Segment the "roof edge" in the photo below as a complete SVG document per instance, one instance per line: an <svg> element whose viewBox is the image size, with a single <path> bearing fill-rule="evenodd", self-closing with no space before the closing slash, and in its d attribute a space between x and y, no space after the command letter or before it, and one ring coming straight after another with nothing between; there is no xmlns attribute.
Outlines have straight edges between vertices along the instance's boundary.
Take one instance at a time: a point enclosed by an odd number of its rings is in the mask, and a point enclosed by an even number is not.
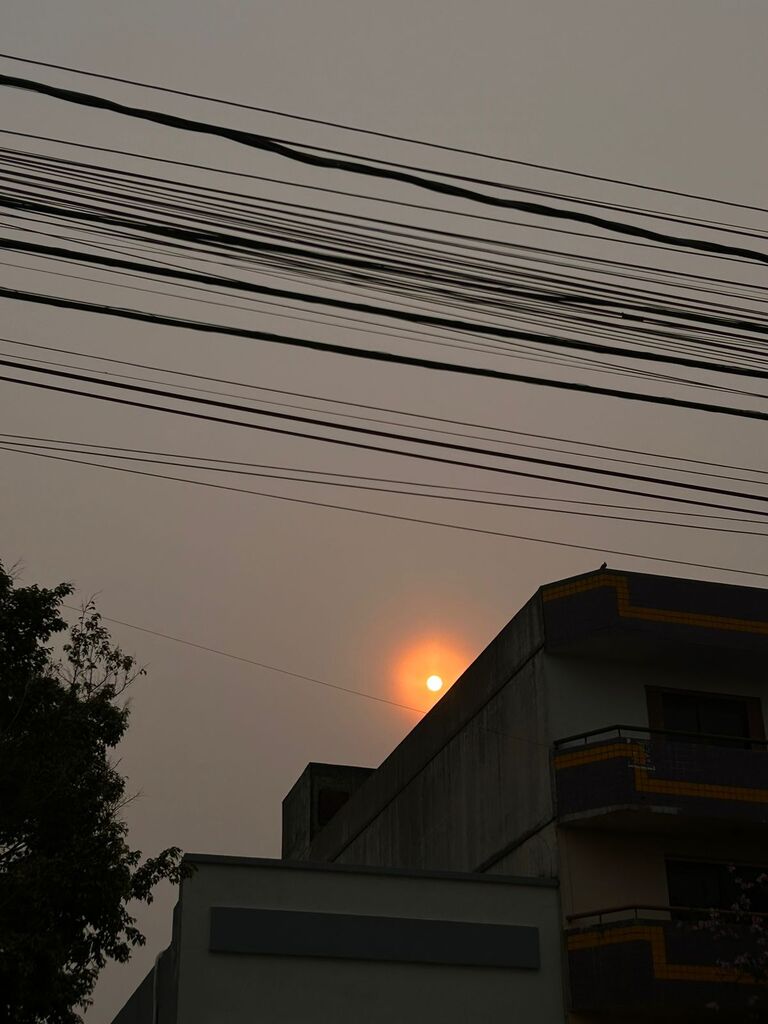
<svg viewBox="0 0 768 1024"><path fill-rule="evenodd" d="M184 863L238 867L255 867L271 869L284 869L290 871L311 871L348 874L378 875L456 881L462 881L535 887L559 888L559 878L530 877L496 874L369 866L310 861L294 861L271 858L194 853L186 853L183 858Z"/></svg>

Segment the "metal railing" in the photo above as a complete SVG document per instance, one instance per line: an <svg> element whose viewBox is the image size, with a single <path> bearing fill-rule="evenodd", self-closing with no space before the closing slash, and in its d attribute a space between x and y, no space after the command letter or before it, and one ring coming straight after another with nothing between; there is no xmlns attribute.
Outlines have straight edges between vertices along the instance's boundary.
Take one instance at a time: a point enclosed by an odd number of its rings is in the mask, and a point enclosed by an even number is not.
<svg viewBox="0 0 768 1024"><path fill-rule="evenodd" d="M616 724L568 736L555 741L554 748L560 750L569 747L585 746L591 743L616 740L628 743L638 740L652 739L656 737L705 744L754 749L768 750L768 740L729 735L694 733L629 725Z"/></svg>
<svg viewBox="0 0 768 1024"><path fill-rule="evenodd" d="M592 925L618 924L630 921L678 921L682 920L701 921L717 916L732 924L746 923L756 918L764 919L768 926L768 913L755 911L675 906L645 905L640 904L614 907L567 915L566 920L577 927L588 927ZM615 920L606 920L611 915ZM665 915L661 917L652 915Z"/></svg>

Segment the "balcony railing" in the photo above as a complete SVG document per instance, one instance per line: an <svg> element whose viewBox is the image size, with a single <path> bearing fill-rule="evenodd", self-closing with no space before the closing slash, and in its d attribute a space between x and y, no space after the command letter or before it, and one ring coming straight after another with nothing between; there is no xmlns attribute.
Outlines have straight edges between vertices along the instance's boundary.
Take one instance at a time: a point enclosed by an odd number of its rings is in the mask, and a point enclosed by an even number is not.
<svg viewBox="0 0 768 1024"><path fill-rule="evenodd" d="M626 725L612 725L605 727L587 731L563 738L555 742L555 749L576 749L608 738L616 738L628 741L651 738L665 738L671 741L676 740L732 748L768 750L768 740L755 739L730 735L695 733L663 729L652 729L645 727Z"/></svg>
<svg viewBox="0 0 768 1024"><path fill-rule="evenodd" d="M756 922L761 922L768 939L768 913L755 911L668 905L647 905L627 905L567 915L569 926L581 928L607 925L630 921L681 921L696 925L702 931L704 922L708 922L715 918L722 923L724 931L730 926Z"/></svg>
<svg viewBox="0 0 768 1024"><path fill-rule="evenodd" d="M613 1014L630 1020L635 1014L648 1014L660 1019L700 1019L707 1015L709 1007L716 1006L722 1011L718 1019L728 1020L752 1007L768 1014L768 971L764 942L768 929L768 915L762 914L660 906L628 906L598 910L569 917L566 935L568 953L571 1008L576 1011Z"/></svg>
<svg viewBox="0 0 768 1024"><path fill-rule="evenodd" d="M643 810L674 810L685 818L692 816L714 821L768 824L768 741L726 736L693 734L625 725L614 725L567 737L555 743L553 758L560 821L576 822L611 813L618 821L622 812Z"/></svg>

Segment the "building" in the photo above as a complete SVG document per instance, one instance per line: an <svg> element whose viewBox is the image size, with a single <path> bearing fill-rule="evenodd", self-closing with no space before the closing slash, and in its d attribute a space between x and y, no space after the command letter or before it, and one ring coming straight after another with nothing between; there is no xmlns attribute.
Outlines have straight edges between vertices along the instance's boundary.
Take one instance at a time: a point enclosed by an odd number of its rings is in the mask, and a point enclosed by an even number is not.
<svg viewBox="0 0 768 1024"><path fill-rule="evenodd" d="M114 1024L238 1022L485 1020L563 1021L702 1020L717 1003L719 1020L738 1019L751 1000L768 998L768 985L736 964L759 938L726 913L714 933L700 925L710 908L728 907L734 900L734 877L753 878L768 864L768 760L764 728L767 694L768 591L603 569L541 588L378 769L310 764L284 801L283 861L193 857L200 870L182 889L171 946Z"/></svg>

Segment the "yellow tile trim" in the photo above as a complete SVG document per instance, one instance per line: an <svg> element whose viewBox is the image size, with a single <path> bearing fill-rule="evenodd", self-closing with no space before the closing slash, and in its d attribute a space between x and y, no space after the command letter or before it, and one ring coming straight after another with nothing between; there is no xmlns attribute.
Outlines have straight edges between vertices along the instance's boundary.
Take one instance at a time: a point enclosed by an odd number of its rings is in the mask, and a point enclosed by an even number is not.
<svg viewBox="0 0 768 1024"><path fill-rule="evenodd" d="M658 793L713 799L758 803L768 803L768 789L762 789L714 784L668 780L653 778L642 768L635 768L635 785L637 790L641 792Z"/></svg>
<svg viewBox="0 0 768 1024"><path fill-rule="evenodd" d="M641 743L614 743L601 745L589 749L559 754L554 757L554 767L558 770L619 758L630 759L634 762L634 783L636 791L706 799L713 799L757 803L768 803L768 789L754 788L675 780L660 779L652 776L648 770L648 752Z"/></svg>
<svg viewBox="0 0 768 1024"><path fill-rule="evenodd" d="M555 768L559 770L565 768L579 766L584 764L620 758L627 758L632 757L645 763L646 751L640 743L623 743L615 742L586 749L556 755L554 759Z"/></svg>
<svg viewBox="0 0 768 1024"><path fill-rule="evenodd" d="M545 602L556 600L603 587L613 587L616 591L618 612L621 617L715 629L764 635L768 636L768 621L739 619L731 617L653 608L631 605L627 578L609 573L601 573L588 579L560 585L553 585L542 589L542 597Z"/></svg>
<svg viewBox="0 0 768 1024"><path fill-rule="evenodd" d="M567 950L580 950L638 941L645 941L650 943L654 976L659 980L701 981L728 982L747 984L768 984L768 981L759 981L734 968L727 968L714 965L688 965L668 963L664 930L661 926L639 925L612 928L602 931L590 931L571 934L567 937Z"/></svg>

